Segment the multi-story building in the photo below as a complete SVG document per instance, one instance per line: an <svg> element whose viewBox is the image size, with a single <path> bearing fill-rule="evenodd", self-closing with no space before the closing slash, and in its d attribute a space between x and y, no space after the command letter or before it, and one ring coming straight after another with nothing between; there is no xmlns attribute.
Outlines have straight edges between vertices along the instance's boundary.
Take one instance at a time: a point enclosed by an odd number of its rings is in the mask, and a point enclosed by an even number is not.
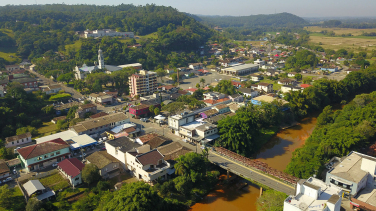
<svg viewBox="0 0 376 211"><path fill-rule="evenodd" d="M194 121L196 113L192 113L191 111L181 111L183 112L179 112L179 114L171 116L168 117L168 125L169 127L175 135L179 135L179 130L180 126L181 126Z"/></svg>
<svg viewBox="0 0 376 211"><path fill-rule="evenodd" d="M97 106L93 104L89 103L90 104L85 104L78 106L80 107L76 110L75 117L76 118L85 118L85 114L89 112L93 113L93 114L97 113Z"/></svg>
<svg viewBox="0 0 376 211"><path fill-rule="evenodd" d="M145 182L150 183L157 182L155 181L159 178L163 180L167 179L168 169L170 168L170 164L164 160L164 156L156 149L143 153L139 153L137 150L131 151L126 152L127 167L133 174L136 178Z"/></svg>
<svg viewBox="0 0 376 211"><path fill-rule="evenodd" d="M91 93L88 98L91 102L95 103L106 104L112 104L113 100L113 97L112 96L102 92L98 93Z"/></svg>
<svg viewBox="0 0 376 211"><path fill-rule="evenodd" d="M343 191L346 196L350 195L350 208L357 207L361 210L376 210L376 158L353 151L348 154L347 157L341 159L337 158L338 162L332 161L332 168L327 172L326 177L326 183L332 185L338 186Z"/></svg>
<svg viewBox="0 0 376 211"><path fill-rule="evenodd" d="M129 139L130 138L125 137L121 137L116 139L105 142L106 150L108 154L112 156L118 160L122 163L124 169L126 169L126 162L127 164L126 156L126 152L135 149L137 149L143 145L141 145Z"/></svg>
<svg viewBox="0 0 376 211"><path fill-rule="evenodd" d="M342 198L342 193L341 189L333 185L329 185L320 180L312 177L306 180L302 179L298 181L296 188L296 192L295 196L290 196L285 199L284 204L283 211L306 211L311 210L334 211L340 211Z"/></svg>
<svg viewBox="0 0 376 211"><path fill-rule="evenodd" d="M71 159L66 159L59 163L58 164L58 169L70 182L73 187L74 187L82 183L82 177L81 173L85 165L79 160L76 158L69 158Z"/></svg>
<svg viewBox="0 0 376 211"><path fill-rule="evenodd" d="M115 113L100 117L83 121L70 128L70 130L71 130L75 132L79 135L86 134L91 135L100 134L116 126L118 126L130 122L129 118L125 113L119 112L120 113Z"/></svg>
<svg viewBox="0 0 376 211"><path fill-rule="evenodd" d="M30 143L32 141L31 137L32 137L30 132L27 132L27 133L14 136L10 137L7 137L5 140L5 147L7 148L14 147L28 143Z"/></svg>
<svg viewBox="0 0 376 211"><path fill-rule="evenodd" d="M205 93L203 94L204 98L204 99L208 99L215 100L222 99L226 97L226 95L218 92L207 92L209 93Z"/></svg>
<svg viewBox="0 0 376 211"><path fill-rule="evenodd" d="M129 91L131 96L133 97L137 95L140 96L150 95L156 91L158 87L157 84L157 74L154 72L143 70L139 70L141 71L137 74L133 74L129 79Z"/></svg>
<svg viewBox="0 0 376 211"><path fill-rule="evenodd" d="M22 166L26 168L27 171L31 171L39 169L43 169L44 167L49 166L56 162L59 162L66 158L70 158L70 154L69 145L63 140L59 138L53 140L41 143L18 149L19 156Z"/></svg>
<svg viewBox="0 0 376 211"><path fill-rule="evenodd" d="M259 83L258 85L258 89L263 91L267 93L273 92L273 84L265 83Z"/></svg>
<svg viewBox="0 0 376 211"><path fill-rule="evenodd" d="M38 83L36 79L34 78L26 77L18 78L14 78L14 76L13 75L9 75L7 79L0 80L0 86L2 86L5 91L8 83L13 82L17 82L24 86L24 88L34 88L34 89L38 88Z"/></svg>

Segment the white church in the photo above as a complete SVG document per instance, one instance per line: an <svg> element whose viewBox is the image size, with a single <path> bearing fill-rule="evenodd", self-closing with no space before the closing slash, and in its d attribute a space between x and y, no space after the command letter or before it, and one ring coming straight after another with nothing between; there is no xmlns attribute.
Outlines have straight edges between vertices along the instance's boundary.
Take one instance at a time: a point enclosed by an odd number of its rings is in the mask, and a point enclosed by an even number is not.
<svg viewBox="0 0 376 211"><path fill-rule="evenodd" d="M81 67L76 66L74 70L76 80L85 79L87 75L91 73L96 70L98 70L105 69L107 74L111 74L112 72L120 70L124 68L131 67L135 68L136 69L142 69L142 64L138 63L128 64L116 66L114 65L105 65L104 60L103 53L101 49L99 49L98 52L98 66L95 61L94 65L95 64L94 66L88 66L85 64Z"/></svg>

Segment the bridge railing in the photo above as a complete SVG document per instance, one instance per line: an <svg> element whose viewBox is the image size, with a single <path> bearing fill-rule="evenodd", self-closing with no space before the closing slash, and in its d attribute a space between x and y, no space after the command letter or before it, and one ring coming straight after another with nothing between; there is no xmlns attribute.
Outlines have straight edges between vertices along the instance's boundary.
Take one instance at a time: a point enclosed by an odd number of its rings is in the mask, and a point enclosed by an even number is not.
<svg viewBox="0 0 376 211"><path fill-rule="evenodd" d="M265 174L270 175L279 179L284 182L292 185L295 186L299 179L286 173L280 171L272 168L270 167L265 163L256 159L251 159L240 155L224 148L220 147L214 147L211 149L215 151L215 152L232 160L235 162L239 163L255 170Z"/></svg>

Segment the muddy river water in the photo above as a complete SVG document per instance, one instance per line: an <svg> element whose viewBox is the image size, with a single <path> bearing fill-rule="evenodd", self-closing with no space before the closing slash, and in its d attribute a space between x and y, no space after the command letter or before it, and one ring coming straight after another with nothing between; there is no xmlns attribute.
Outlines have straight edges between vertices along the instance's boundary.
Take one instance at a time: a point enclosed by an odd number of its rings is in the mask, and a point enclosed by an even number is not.
<svg viewBox="0 0 376 211"><path fill-rule="evenodd" d="M262 161L266 162L271 167L283 171L289 162L292 156L292 152L303 145L312 132L316 124L316 119L317 115L303 119L298 125L282 130L275 135L271 139L259 152L256 157ZM218 211L222 210L239 211L256 211L256 201L259 196L259 189L250 185L240 190L227 186L217 185L214 191L210 193L200 202L191 207L191 211Z"/></svg>

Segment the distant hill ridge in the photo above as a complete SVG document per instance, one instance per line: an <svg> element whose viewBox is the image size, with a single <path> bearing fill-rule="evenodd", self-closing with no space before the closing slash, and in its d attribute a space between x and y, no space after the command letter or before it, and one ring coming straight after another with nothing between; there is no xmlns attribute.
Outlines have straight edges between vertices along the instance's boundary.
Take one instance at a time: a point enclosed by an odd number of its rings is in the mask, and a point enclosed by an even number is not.
<svg viewBox="0 0 376 211"><path fill-rule="evenodd" d="M269 26L281 27L286 26L303 25L309 23L301 17L288 13L280 13L276 14L271 14L267 15L261 14L262 15L240 16L213 16L193 15L190 16L196 19L196 20L201 21L211 26L219 26L224 28L229 27L243 27L248 28L252 27Z"/></svg>

